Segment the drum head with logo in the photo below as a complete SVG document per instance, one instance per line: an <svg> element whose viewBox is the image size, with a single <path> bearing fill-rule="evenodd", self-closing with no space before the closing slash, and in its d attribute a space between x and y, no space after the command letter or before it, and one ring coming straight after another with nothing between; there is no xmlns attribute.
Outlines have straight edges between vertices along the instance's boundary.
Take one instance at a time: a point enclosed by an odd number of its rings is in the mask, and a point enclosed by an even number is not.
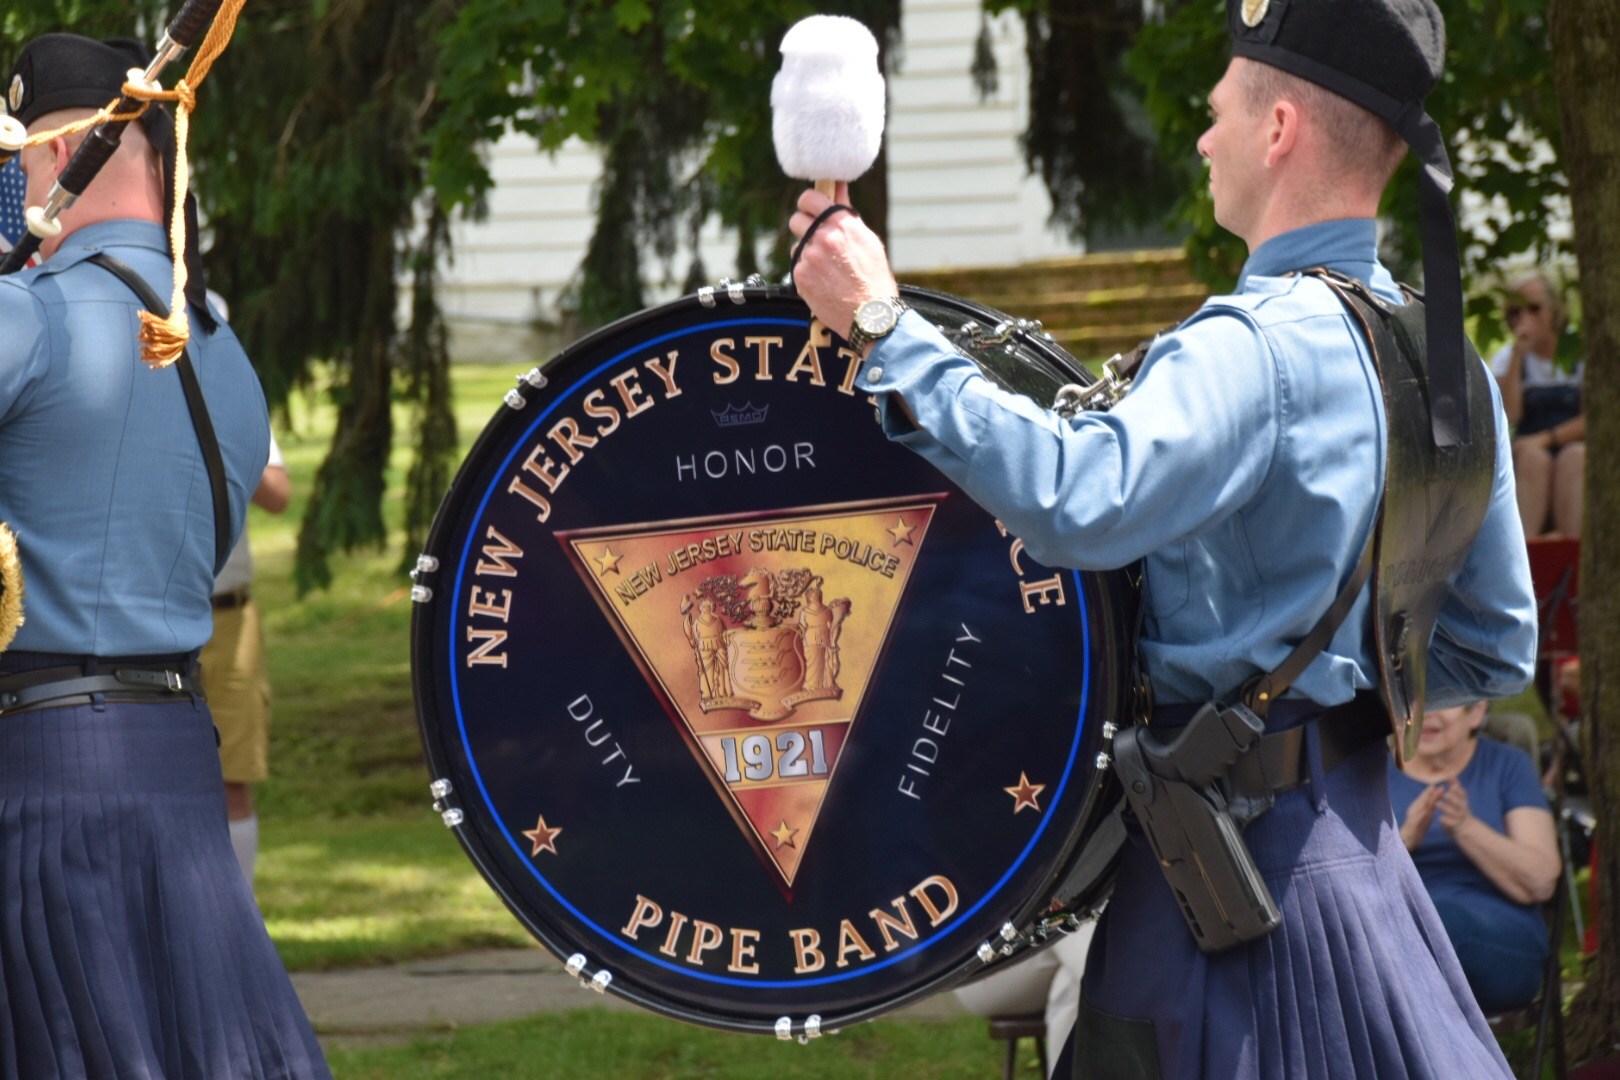
<svg viewBox="0 0 1620 1080"><path fill-rule="evenodd" d="M644 312L589 337L519 383L476 445L442 508L417 576L412 658L420 721L440 808L481 871L522 921L590 984L683 1019L738 1030L800 1033L868 1017L975 971L983 945L1076 897L1070 871L1092 825L1113 801L1097 765L1102 724L1123 712L1129 600L1119 577L1047 569L923 458L884 437L861 385L861 361L789 296L737 289ZM943 328L980 344L974 356L999 381L1049 403L1058 385L1082 376L1055 346L1007 342L963 324L997 317L956 299L908 290L906 299Z"/></svg>

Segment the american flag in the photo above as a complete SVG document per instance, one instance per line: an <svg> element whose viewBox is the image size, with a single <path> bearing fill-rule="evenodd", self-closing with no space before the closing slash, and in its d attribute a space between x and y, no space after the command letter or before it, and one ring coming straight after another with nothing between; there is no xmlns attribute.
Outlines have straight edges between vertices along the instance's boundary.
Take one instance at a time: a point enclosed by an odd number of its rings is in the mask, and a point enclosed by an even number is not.
<svg viewBox="0 0 1620 1080"><path fill-rule="evenodd" d="M26 179L20 167L18 159L14 157L4 167L0 167L0 255L9 252L27 230L24 216L26 197ZM37 265L37 256L29 261L29 266Z"/></svg>

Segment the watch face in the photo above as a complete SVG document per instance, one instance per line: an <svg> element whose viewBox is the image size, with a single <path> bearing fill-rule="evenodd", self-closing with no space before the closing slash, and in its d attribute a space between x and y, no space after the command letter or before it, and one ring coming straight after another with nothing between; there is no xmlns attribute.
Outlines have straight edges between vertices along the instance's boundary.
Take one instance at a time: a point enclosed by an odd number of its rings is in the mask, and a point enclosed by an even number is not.
<svg viewBox="0 0 1620 1080"><path fill-rule="evenodd" d="M864 302L856 312L855 323L864 332L875 337L887 334L897 322L898 312L891 301L878 299Z"/></svg>

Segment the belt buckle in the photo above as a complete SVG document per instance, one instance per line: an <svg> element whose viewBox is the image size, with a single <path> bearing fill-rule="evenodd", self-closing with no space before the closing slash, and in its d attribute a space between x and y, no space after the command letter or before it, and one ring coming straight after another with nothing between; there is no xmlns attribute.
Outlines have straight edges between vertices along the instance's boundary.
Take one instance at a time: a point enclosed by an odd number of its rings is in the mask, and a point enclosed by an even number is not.
<svg viewBox="0 0 1620 1080"><path fill-rule="evenodd" d="M165 670L164 674L166 678L167 689L172 693L178 693L182 691L183 687L183 683L181 675L177 672L172 670Z"/></svg>

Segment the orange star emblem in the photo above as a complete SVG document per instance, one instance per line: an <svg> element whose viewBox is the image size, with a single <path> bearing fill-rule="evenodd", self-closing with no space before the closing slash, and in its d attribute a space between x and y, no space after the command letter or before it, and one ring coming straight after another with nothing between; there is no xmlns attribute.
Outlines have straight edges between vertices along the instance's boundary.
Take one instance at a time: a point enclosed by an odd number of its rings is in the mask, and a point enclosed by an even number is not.
<svg viewBox="0 0 1620 1080"><path fill-rule="evenodd" d="M894 526L886 530L893 538L891 546L898 547L901 543L910 544L914 543L911 537L916 527L909 524L902 516Z"/></svg>
<svg viewBox="0 0 1620 1080"><path fill-rule="evenodd" d="M1032 784L1025 773L1021 771L1018 785L1002 789L1015 799L1014 813L1020 812L1026 808L1041 812L1041 808L1038 802L1038 797L1045 788L1045 784Z"/></svg>
<svg viewBox="0 0 1620 1080"><path fill-rule="evenodd" d="M563 831L561 827L548 827L542 815L537 820L537 824L534 830L524 830L523 835L532 841L533 846L530 857L536 857L543 851L548 851L553 854L557 854L556 841L557 836Z"/></svg>
<svg viewBox="0 0 1620 1080"><path fill-rule="evenodd" d="M602 555L592 557L599 567L598 576L605 576L609 573L619 574L619 563L622 556L614 553L610 546L604 546Z"/></svg>
<svg viewBox="0 0 1620 1080"><path fill-rule="evenodd" d="M778 848L785 847L796 847L793 839L799 830L790 828L783 819L778 829L771 832L771 836L776 840Z"/></svg>

